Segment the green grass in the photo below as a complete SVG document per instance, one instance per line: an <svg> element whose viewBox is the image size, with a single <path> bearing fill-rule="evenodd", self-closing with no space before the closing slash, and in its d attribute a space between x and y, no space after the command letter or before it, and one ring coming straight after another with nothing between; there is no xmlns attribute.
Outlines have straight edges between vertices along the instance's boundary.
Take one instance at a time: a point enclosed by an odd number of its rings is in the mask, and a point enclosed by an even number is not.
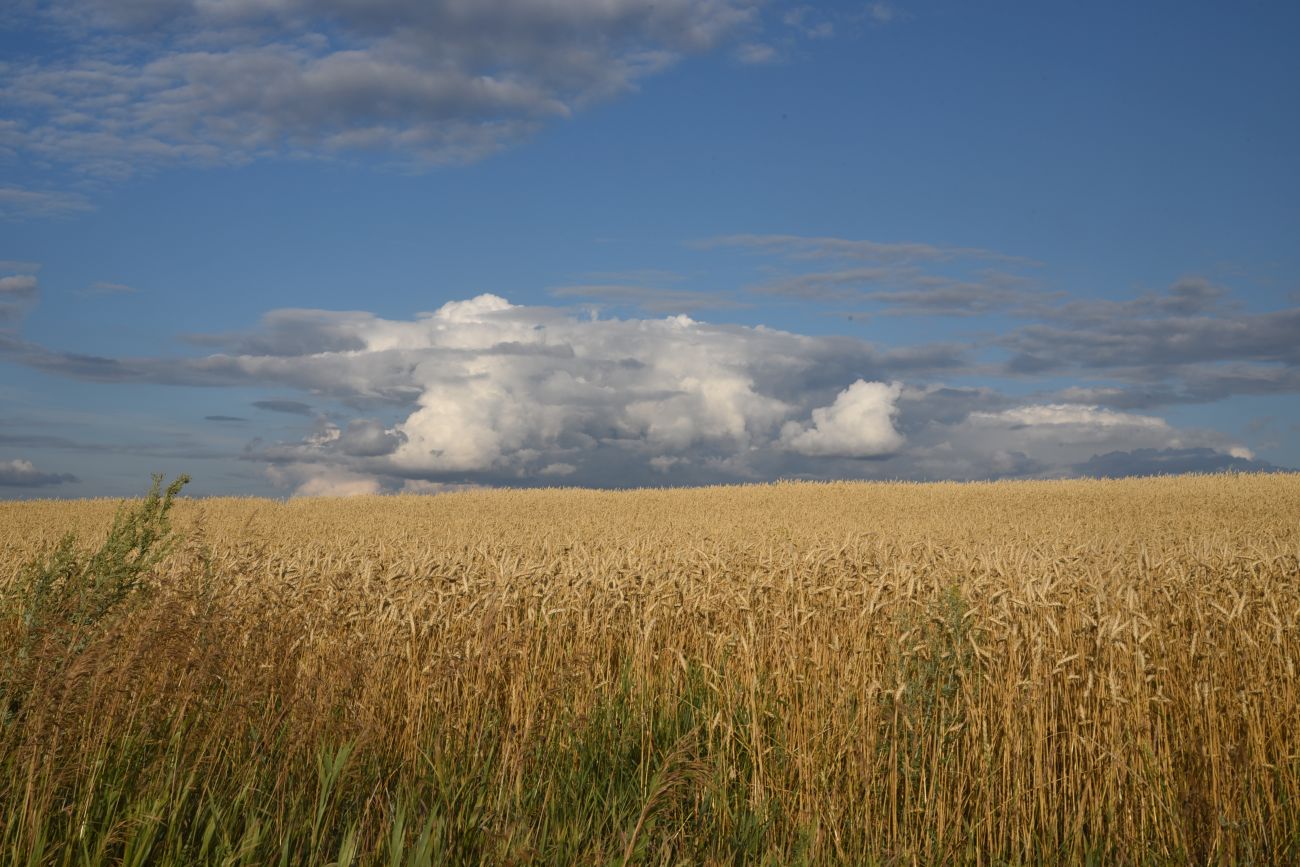
<svg viewBox="0 0 1300 867"><path fill-rule="evenodd" d="M0 819L0 861L27 865L454 864L798 863L799 839L784 832L766 807L752 802L744 757L725 733L711 737L705 732L722 708L700 678L691 676L679 691L635 684L629 676L612 687L583 719L564 715L536 738L533 753L520 762L508 762L499 749L501 720L484 720L479 729L430 741L421 764L399 767L381 753L345 744L322 746L312 758L269 749L204 741L202 716L177 721L168 738L126 731L70 768L51 768L34 758L20 764L14 751L0 759L7 798Z"/></svg>

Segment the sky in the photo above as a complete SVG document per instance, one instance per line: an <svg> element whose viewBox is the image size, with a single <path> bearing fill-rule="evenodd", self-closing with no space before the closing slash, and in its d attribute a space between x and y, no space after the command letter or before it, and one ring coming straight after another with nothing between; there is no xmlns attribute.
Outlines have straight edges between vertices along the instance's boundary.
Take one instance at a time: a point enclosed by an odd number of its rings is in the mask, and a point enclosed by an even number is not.
<svg viewBox="0 0 1300 867"><path fill-rule="evenodd" d="M456 490L465 486L654 486L850 478L915 480L1079 477L1300 468L1300 52L1300 5L1268 2L1027 3L908 0L808 4L753 0L9 0L0 11L0 498L138 495L154 472L192 475L191 494L284 496Z"/></svg>

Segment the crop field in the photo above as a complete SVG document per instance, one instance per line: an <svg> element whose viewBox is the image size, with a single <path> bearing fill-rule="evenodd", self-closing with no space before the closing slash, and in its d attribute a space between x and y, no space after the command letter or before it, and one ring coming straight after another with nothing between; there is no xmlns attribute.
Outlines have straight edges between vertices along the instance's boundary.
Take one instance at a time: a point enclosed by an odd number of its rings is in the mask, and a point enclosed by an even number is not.
<svg viewBox="0 0 1300 867"><path fill-rule="evenodd" d="M1300 476L1280 474L1093 481L908 484L838 483L627 491L548 490L306 500L208 499L0 503L0 862L8 864L1147 864L1300 863Z"/></svg>

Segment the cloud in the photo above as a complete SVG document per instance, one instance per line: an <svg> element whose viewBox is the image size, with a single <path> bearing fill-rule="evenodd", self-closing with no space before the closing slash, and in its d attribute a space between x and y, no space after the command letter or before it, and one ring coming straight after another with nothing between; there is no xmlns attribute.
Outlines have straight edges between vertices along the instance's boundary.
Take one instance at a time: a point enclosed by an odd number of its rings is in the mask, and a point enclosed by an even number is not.
<svg viewBox="0 0 1300 867"><path fill-rule="evenodd" d="M860 379L839 394L830 406L812 410L810 425L791 420L782 427L780 442L785 449L807 455L823 455L859 458L874 457L899 451L905 440L894 427L893 420L897 412L896 402L902 390L901 384L869 383Z"/></svg>
<svg viewBox="0 0 1300 867"><path fill-rule="evenodd" d="M1117 412L1096 407L1057 404L1053 405L1034 405L1018 407L995 413L977 413L974 417L983 422L1005 423L1012 430L1034 430L1059 431L1065 428L1096 431L1107 431L1121 428L1164 431L1169 430L1169 425L1160 418Z"/></svg>
<svg viewBox="0 0 1300 867"><path fill-rule="evenodd" d="M40 370L95 382L139 382L205 386L283 384L354 404L379 403L405 407L414 404L424 390L419 381L444 367L448 376L470 377L477 360L510 360L526 368L602 366L622 372L647 367L631 349L651 357L665 334L700 343L732 343L755 355L783 392L798 393L801 388L840 389L865 371L887 370L899 375L958 369L966 363L961 345L935 343L879 351L857 339L833 336L812 338L767 328L701 324L682 316L659 320L619 320L577 316L563 308L517 307L495 296L487 295L466 301L449 302L434 313L420 314L412 321L386 320L368 313L307 310L274 311L264 316L259 329L194 339L196 343L223 351L198 358L111 358L60 351L0 333L0 354ZM785 376L786 370L799 370L799 377Z"/></svg>
<svg viewBox="0 0 1300 867"><path fill-rule="evenodd" d="M1211 283L1203 277L1189 276L1180 279L1171 285L1165 296L1156 296L1151 303L1153 307L1172 314L1187 315L1209 312L1220 306L1226 299L1228 294L1226 288Z"/></svg>
<svg viewBox="0 0 1300 867"><path fill-rule="evenodd" d="M75 193L63 191L42 191L10 186L0 188L0 219L14 220L27 218L60 217L91 210L92 206L85 197ZM0 82L3 82L4 65L0 65ZM0 97L0 105L3 105L3 97Z"/></svg>
<svg viewBox="0 0 1300 867"><path fill-rule="evenodd" d="M1165 368L1151 366L1135 369L1122 369L1108 372L1121 377L1143 380L1135 384L1091 386L1071 386L1056 392L1055 397L1061 401L1104 405L1120 409L1142 409L1179 404L1211 403L1235 395L1257 394L1262 395L1295 393L1300 392L1300 366L1279 364L1219 363L1215 364L1173 365ZM1043 368L1050 371L1058 367L1049 363Z"/></svg>
<svg viewBox="0 0 1300 867"><path fill-rule="evenodd" d="M1073 468L1081 475L1095 477L1110 477L1164 475L1190 473L1237 472L1274 472L1284 470L1267 462L1256 460L1249 452L1232 449L1227 452L1202 447L1158 449L1150 448L1110 452L1093 456Z"/></svg>
<svg viewBox="0 0 1300 867"><path fill-rule="evenodd" d="M835 34L835 23L821 16L823 11L809 5L801 5L787 10L782 17L782 22L787 26L806 38L813 39L824 39L829 38Z"/></svg>
<svg viewBox="0 0 1300 867"><path fill-rule="evenodd" d="M249 420L243 417L238 417L226 415L206 415L203 420L220 423L243 423Z"/></svg>
<svg viewBox="0 0 1300 867"><path fill-rule="evenodd" d="M952 477L987 478L1015 475L1052 477L1078 475L1077 467L1096 454L1120 450L1202 447L1226 450L1237 444L1221 433L1178 429L1159 416L1120 412L1097 406L1061 404L1022 404L994 411L976 410L955 424L932 427L915 437L924 459L937 459L938 466L946 465Z"/></svg>
<svg viewBox="0 0 1300 867"><path fill-rule="evenodd" d="M362 416L340 427L326 422L302 441L263 446L251 457L284 465L339 467L393 480L500 482L565 474L582 483L621 483L654 478L663 467L648 462L657 457L677 457L677 477L705 475L723 479L760 471L747 466L750 451L784 452L777 442L783 422L806 419L857 379L877 381L908 373L954 368L961 363L959 349L939 345L884 352L855 339L805 336L766 328L704 324L683 316L629 320L580 317L560 308L517 307L494 295L449 303L412 321L385 320L368 314L329 315L319 311L281 311L264 317L260 331L215 337L237 350L196 359L85 359L14 341L10 353L43 369L99 380L294 387L356 406L389 406L400 414L391 424ZM258 408L307 416L313 411L306 402L277 399L255 402ZM266 334L293 334L292 356ZM842 406L832 412L832 432Z"/></svg>
<svg viewBox="0 0 1300 867"><path fill-rule="evenodd" d="M19 320L25 315L37 298L39 291L39 285L37 277L31 274L14 274L7 276L0 276L0 326L7 321Z"/></svg>
<svg viewBox="0 0 1300 867"><path fill-rule="evenodd" d="M782 62L805 53L803 42L833 39L842 24L850 24L859 17L853 13L811 5L763 4L772 11L770 27L750 34L755 37L736 46L733 55L738 62L749 65L768 65Z"/></svg>
<svg viewBox="0 0 1300 867"><path fill-rule="evenodd" d="M1183 277L1161 292L1148 292L1128 300L1081 299L1054 306L1042 305L1031 312L1041 322L1024 326L1002 340L1003 345L1023 355L1049 360L1055 366L1072 365L1088 368L1160 366L1237 360L1300 363L1300 349L1293 337L1300 324L1300 307L1257 313L1245 313L1225 289L1198 277Z"/></svg>
<svg viewBox="0 0 1300 867"><path fill-rule="evenodd" d="M118 359L52 350L0 331L0 354L15 362L40 370L64 376L98 382L147 381L176 384L189 383L189 379L183 380L167 375L166 371L150 361L135 363Z"/></svg>
<svg viewBox="0 0 1300 867"><path fill-rule="evenodd" d="M1228 289L1195 275L1186 275L1173 282L1163 291L1147 291L1128 299L1088 298L1074 299L1054 307L1043 306L1034 312L1041 318L1065 325L1102 326L1118 318L1143 319L1162 319L1212 314L1217 315L1238 312L1242 305L1232 297Z"/></svg>
<svg viewBox="0 0 1300 867"><path fill-rule="evenodd" d="M0 353L38 369L95 381L291 389L313 400L258 400L253 406L302 418L304 430L280 442L253 441L242 459L269 465L281 487L301 492L402 490L410 483L495 485L564 484L618 486L755 481L777 478L976 478L1073 476L1091 457L1121 450L1207 448L1226 455L1244 446L1223 434L1178 428L1156 415L1119 411L1096 402L1024 399L992 389L944 385L944 376L969 376L967 347L931 343L888 350L851 337L805 335L767 327L708 323L682 315L653 318L605 318L569 308L515 305L496 295L479 295L406 319L388 319L360 311L273 310L254 329L196 339L212 354L188 358L96 358L64 353L0 334ZM330 416L316 415L312 404L331 401Z"/></svg>
<svg viewBox="0 0 1300 867"><path fill-rule="evenodd" d="M375 478L338 468L289 464L268 467L268 474L274 484L280 487L293 487L293 497L337 497L375 495L382 492L382 487Z"/></svg>
<svg viewBox="0 0 1300 867"><path fill-rule="evenodd" d="M871 20L878 24L889 24L901 19L902 15L895 6L882 0L878 0L868 5L868 14Z"/></svg>
<svg viewBox="0 0 1300 867"><path fill-rule="evenodd" d="M82 444L59 435L0 433L0 445L42 448L73 449L94 448L88 444Z"/></svg>
<svg viewBox="0 0 1300 867"><path fill-rule="evenodd" d="M356 457L377 457L391 454L399 448L406 440L405 434L398 430L392 429L373 419L352 419L343 429L339 430L337 437L338 448L345 454Z"/></svg>
<svg viewBox="0 0 1300 867"><path fill-rule="evenodd" d="M882 465L885 477L924 479L988 479L1014 477L1055 478L1085 475L1081 468L1094 455L1145 448L1158 449L1206 448L1226 455L1242 446L1226 435L1212 431L1177 428L1158 416L1119 412L1097 406L1028 403L986 388L977 389L930 386L904 388L898 399L898 429L908 440L900 454Z"/></svg>
<svg viewBox="0 0 1300 867"><path fill-rule="evenodd" d="M20 274L0 277L0 298L25 300L36 297L38 289L38 281L34 275Z"/></svg>
<svg viewBox="0 0 1300 867"><path fill-rule="evenodd" d="M312 407L308 404L298 401L283 399L256 400L251 403L253 407L267 411L286 414L306 416L311 416L314 412Z"/></svg>
<svg viewBox="0 0 1300 867"><path fill-rule="evenodd" d="M0 260L0 272L20 274L35 274L41 269L41 263L29 261L17 260Z"/></svg>
<svg viewBox="0 0 1300 867"><path fill-rule="evenodd" d="M707 238L695 244L706 249L720 247L740 247L763 253L775 254L799 260L841 259L885 265L903 265L921 262L945 262L960 259L978 259L1019 264L1035 264L1030 260L981 248L939 246L931 244L907 242L878 242L873 240L779 234L735 234Z"/></svg>
<svg viewBox="0 0 1300 867"><path fill-rule="evenodd" d="M1002 342L1022 356L1031 356L1060 366L1069 365L1085 368L1121 368L1158 367L1167 369L1180 364L1226 361L1261 361L1300 365L1300 307L1269 312L1193 316L1137 317L1121 314L1096 325L1080 318L1071 325L1034 324L1023 327Z"/></svg>
<svg viewBox="0 0 1300 867"><path fill-rule="evenodd" d="M73 475L64 473L47 473L39 471L30 461L17 459L6 462L0 462L0 486L29 488L51 486L66 483L74 483L79 480Z"/></svg>
<svg viewBox="0 0 1300 867"><path fill-rule="evenodd" d="M334 311L295 309L281 309L268 312L262 317L261 326L256 332L240 334L188 335L186 340L200 346L218 346L239 354L289 357L316 352L344 351L365 348L357 335L358 326L373 319L372 314L355 311Z"/></svg>
<svg viewBox="0 0 1300 867"><path fill-rule="evenodd" d="M58 0L41 6L29 26L59 31L70 50L43 60L14 60L0 67L0 106L11 121L0 143L23 154L109 177L174 163L239 164L269 156L318 157L370 154L398 163L419 166L471 162L528 137L545 124L635 89L639 82L690 55L706 52L759 25L754 0L477 0L385 0L369 4L340 0L243 0L233 3L179 0L122 3L93 0Z"/></svg>
<svg viewBox="0 0 1300 867"><path fill-rule="evenodd" d="M696 246L708 249L726 247L743 249L779 262L779 266L767 266L764 280L748 287L749 292L807 302L830 303L848 309L875 308L888 315L947 316L972 316L1040 307L1060 294L1044 293L1037 281L1021 272L1036 264L1026 259L982 248L776 234L724 235L695 242Z"/></svg>
<svg viewBox="0 0 1300 867"><path fill-rule="evenodd" d="M0 445L13 446L32 449L54 449L95 454L141 455L152 457L207 459L216 459L233 457L228 451L208 447L188 432L172 433L162 438L150 441L120 442L115 443L102 441L102 431L97 431L95 441L79 441L61 435L0 432Z"/></svg>
<svg viewBox="0 0 1300 867"><path fill-rule="evenodd" d="M1038 319L995 340L1012 354L1003 367L1007 374L1036 376L1044 374L1107 379L1111 382L1073 385L1059 393L1062 400L1105 404L1119 408L1148 408L1165 404L1213 402L1234 394L1271 394L1300 392L1300 307L1247 313L1226 289L1197 277L1184 277L1161 292L1148 292L1127 300L1091 299L1055 304L1025 304L1023 314Z"/></svg>
<svg viewBox="0 0 1300 867"><path fill-rule="evenodd" d="M749 65L762 65L774 63L780 58L779 52L774 46L764 43L746 43L737 47L735 51L735 57L741 63Z"/></svg>
<svg viewBox="0 0 1300 867"><path fill-rule="evenodd" d="M872 305L886 308L885 312L894 315L947 316L971 316L995 312L1021 305L1041 302L1045 295L1032 282L1020 276L999 271L983 270L968 276L947 276L909 267L857 267L831 271L805 273L750 287L750 291L765 295L844 305Z"/></svg>

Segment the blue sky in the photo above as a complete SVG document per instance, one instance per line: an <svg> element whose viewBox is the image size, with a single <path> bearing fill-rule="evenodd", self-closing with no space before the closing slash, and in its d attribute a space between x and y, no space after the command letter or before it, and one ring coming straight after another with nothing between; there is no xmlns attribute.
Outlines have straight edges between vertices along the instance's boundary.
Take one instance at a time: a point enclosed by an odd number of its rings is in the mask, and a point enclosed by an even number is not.
<svg viewBox="0 0 1300 867"><path fill-rule="evenodd" d="M0 496L116 496L140 491L150 471L192 473L194 493L302 494L440 490L464 484L657 485L804 478L957 478L1042 477L1300 466L1300 116L1294 111L1300 14L1292 4L779 3L744 0L203 0L58 0L17 4L0 14Z"/></svg>

